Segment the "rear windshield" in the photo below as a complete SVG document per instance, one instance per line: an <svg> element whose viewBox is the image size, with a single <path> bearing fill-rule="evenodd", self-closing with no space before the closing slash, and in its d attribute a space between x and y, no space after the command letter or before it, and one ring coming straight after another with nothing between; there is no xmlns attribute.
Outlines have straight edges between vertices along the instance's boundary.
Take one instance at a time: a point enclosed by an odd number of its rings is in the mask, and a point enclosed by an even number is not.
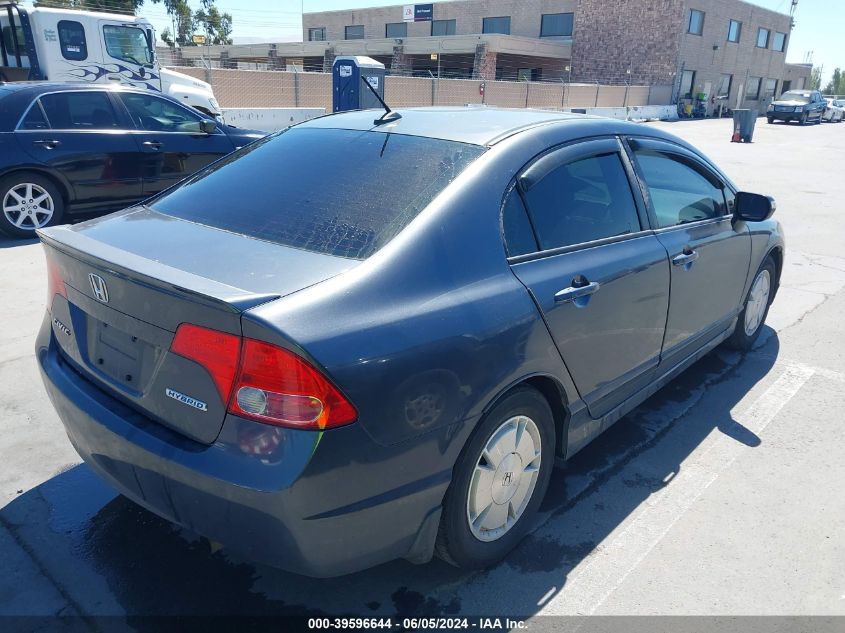
<svg viewBox="0 0 845 633"><path fill-rule="evenodd" d="M295 128L252 144L195 176L173 191L155 200L150 206L161 213L269 241L315 252L364 260L389 242L461 172L484 151L483 147L450 141L378 132L332 129Z"/></svg>

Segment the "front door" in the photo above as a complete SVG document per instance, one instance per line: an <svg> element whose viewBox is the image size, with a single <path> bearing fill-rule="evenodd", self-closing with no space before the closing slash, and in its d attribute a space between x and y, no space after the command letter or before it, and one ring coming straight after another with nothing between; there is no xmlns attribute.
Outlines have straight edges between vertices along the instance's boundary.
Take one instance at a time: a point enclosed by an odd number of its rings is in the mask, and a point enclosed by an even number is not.
<svg viewBox="0 0 845 633"><path fill-rule="evenodd" d="M129 124L115 107L107 91L97 90L56 92L44 95L34 102L16 131L15 136L22 149L38 162L45 164L64 177L72 188L72 206L91 207L109 206L117 209L142 197L137 147L132 136L126 128Z"/></svg>
<svg viewBox="0 0 845 633"><path fill-rule="evenodd" d="M234 145L226 134L218 128L214 133L209 134L201 131L200 126L202 117L194 111L170 100L151 94L132 92L119 93L119 98L125 106L138 131L134 135L138 147L143 154L142 168L143 190L145 195L153 195L173 185L224 155L234 150Z"/></svg>
<svg viewBox="0 0 845 633"><path fill-rule="evenodd" d="M602 416L649 382L659 361L669 300L669 266L663 246L647 228L642 207L629 184L629 167L616 139L605 139L572 145L543 156L526 169L507 202L504 223L509 248L514 238L507 235L519 224L510 215L524 213L523 200L537 239L537 252L527 252L510 260L513 272L529 290L543 316L572 379L594 418Z"/></svg>
<svg viewBox="0 0 845 633"><path fill-rule="evenodd" d="M672 144L651 139L643 140L631 140L637 166L644 182L657 237L666 249L671 263L671 297L662 356L665 364L673 364L725 330L740 310L750 262L751 243L747 225L732 218L733 195L719 176L689 151Z"/></svg>

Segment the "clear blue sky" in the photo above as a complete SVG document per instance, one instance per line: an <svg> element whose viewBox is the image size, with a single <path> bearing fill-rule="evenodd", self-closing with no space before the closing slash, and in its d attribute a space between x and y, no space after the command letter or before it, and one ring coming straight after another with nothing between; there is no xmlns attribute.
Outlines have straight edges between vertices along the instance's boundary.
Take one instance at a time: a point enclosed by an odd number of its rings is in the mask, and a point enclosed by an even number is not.
<svg viewBox="0 0 845 633"><path fill-rule="evenodd" d="M303 8L307 12L400 4L405 4L404 0L216 0L220 9L232 14L235 40L253 42L289 41L301 39L301 12ZM796 23L788 48L787 62L805 62L805 55L811 51L813 64L824 66L824 80L827 80L835 67L845 68L845 0L798 0ZM159 32L171 22L162 6L148 0L139 13L152 21ZM791 0L754 0L754 4L788 14ZM198 5L200 0L189 0L193 5Z"/></svg>

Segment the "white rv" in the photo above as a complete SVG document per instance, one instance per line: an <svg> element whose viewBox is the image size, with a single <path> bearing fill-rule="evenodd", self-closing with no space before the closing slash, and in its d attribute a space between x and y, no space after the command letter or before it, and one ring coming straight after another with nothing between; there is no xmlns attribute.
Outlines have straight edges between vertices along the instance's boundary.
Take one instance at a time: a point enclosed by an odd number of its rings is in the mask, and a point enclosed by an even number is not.
<svg viewBox="0 0 845 633"><path fill-rule="evenodd" d="M0 1L0 81L45 80L67 82L112 82L165 93L211 116L220 116L221 112L210 85L186 75L161 68L155 58L155 36L153 26L144 18L126 15L50 8L25 8L12 1Z"/></svg>

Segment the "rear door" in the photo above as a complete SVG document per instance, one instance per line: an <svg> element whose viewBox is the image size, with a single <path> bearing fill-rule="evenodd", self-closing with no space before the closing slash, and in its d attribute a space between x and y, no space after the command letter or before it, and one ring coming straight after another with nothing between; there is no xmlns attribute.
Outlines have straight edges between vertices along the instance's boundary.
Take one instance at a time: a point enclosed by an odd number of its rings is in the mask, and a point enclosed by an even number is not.
<svg viewBox="0 0 845 633"><path fill-rule="evenodd" d="M544 155L527 167L506 199L503 221L512 271L531 293L546 322L559 351L593 418L602 416L650 381L658 364L668 308L669 290L669 267L664 247L648 228L642 201L629 184L630 166L617 138L608 138L571 145Z"/></svg>
<svg viewBox="0 0 845 633"><path fill-rule="evenodd" d="M721 178L693 153L673 144L652 139L634 139L630 141L649 205L649 209L657 237L668 253L671 264L671 296L663 352L663 363L671 364L691 353L724 330L739 311L750 262L751 243L747 225L733 221L733 194Z"/></svg>
<svg viewBox="0 0 845 633"><path fill-rule="evenodd" d="M131 92L117 93L137 129L134 136L138 148L142 154L142 168L143 191L145 195L153 195L173 185L219 158L233 151L234 146L230 139L219 127L211 134L203 133L200 128L201 117L195 112L173 101L151 94Z"/></svg>
<svg viewBox="0 0 845 633"><path fill-rule="evenodd" d="M138 199L141 195L140 171L137 147L132 136L126 128L127 121L116 108L108 92L101 90L83 90L79 91L62 91L43 95L34 101L14 134L21 148L35 160L62 174L72 187L72 202L81 205L97 206L114 204L115 208Z"/></svg>

